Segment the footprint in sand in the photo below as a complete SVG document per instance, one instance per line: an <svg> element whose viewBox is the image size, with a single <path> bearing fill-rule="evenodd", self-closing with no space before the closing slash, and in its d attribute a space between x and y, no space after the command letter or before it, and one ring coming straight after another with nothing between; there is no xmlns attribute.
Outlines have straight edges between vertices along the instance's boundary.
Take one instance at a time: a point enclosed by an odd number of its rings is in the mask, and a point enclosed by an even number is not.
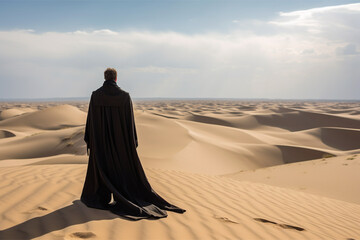
<svg viewBox="0 0 360 240"><path fill-rule="evenodd" d="M67 239L87 239L97 237L95 236L97 235L92 232L74 232L70 234L69 234Z"/></svg>
<svg viewBox="0 0 360 240"><path fill-rule="evenodd" d="M277 223L272 221L261 218L254 218L254 220L259 221L265 223L277 224Z"/></svg>
<svg viewBox="0 0 360 240"><path fill-rule="evenodd" d="M226 217L222 217L217 215L214 215L214 219L215 218L221 221L230 223L239 224L238 222L231 220L230 219Z"/></svg>
<svg viewBox="0 0 360 240"><path fill-rule="evenodd" d="M287 229L294 229L298 231L303 231L306 229L299 227L286 224L277 224L281 227Z"/></svg>
<svg viewBox="0 0 360 240"><path fill-rule="evenodd" d="M39 206L38 208L37 206L37 210L45 211L49 210L47 208Z"/></svg>
<svg viewBox="0 0 360 240"><path fill-rule="evenodd" d="M260 218L254 218L254 220L265 223L270 223L281 227L285 229L293 229L299 231L305 231L305 229L300 227L290 225L286 224L280 224L266 219Z"/></svg>
<svg viewBox="0 0 360 240"><path fill-rule="evenodd" d="M48 209L44 207L40 206L36 207L36 208L29 211L23 212L23 214L30 214L34 213L38 212L37 213L41 212L48 211Z"/></svg>

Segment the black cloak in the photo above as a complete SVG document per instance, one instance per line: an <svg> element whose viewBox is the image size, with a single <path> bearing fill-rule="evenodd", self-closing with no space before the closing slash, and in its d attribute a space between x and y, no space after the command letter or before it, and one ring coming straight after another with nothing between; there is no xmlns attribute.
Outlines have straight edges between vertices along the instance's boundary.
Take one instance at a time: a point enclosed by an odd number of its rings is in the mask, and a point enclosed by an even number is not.
<svg viewBox="0 0 360 240"><path fill-rule="evenodd" d="M169 203L155 192L150 185L145 174L138 156L136 148L138 144L135 124L132 103L129 93L123 90L113 81L109 80L104 82L103 86L92 93L89 105L84 139L87 145L87 152L90 152L87 173L81 197L81 201L89 207L101 209L106 209L116 214L127 218L136 220L146 218L158 218L167 217L166 210L182 213L186 211ZM114 202L110 203L111 197L111 193L113 194Z"/></svg>

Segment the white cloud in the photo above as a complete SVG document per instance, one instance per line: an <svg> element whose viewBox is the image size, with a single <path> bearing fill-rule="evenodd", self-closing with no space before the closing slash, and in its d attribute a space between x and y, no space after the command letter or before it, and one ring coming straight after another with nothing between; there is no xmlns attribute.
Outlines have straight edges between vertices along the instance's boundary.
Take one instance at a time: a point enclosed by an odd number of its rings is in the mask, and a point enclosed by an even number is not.
<svg viewBox="0 0 360 240"><path fill-rule="evenodd" d="M360 87L358 66L349 71L349 66L355 66L360 59L357 50L360 39L359 26L360 4L351 4L284 13L277 19L268 23L256 22L257 28L261 23L264 30L277 26L276 32L263 34L236 29L228 34L213 33L188 35L174 32L131 31L115 31L106 29L93 31L78 31L65 33L55 32L37 33L33 31L0 31L0 98L21 97L64 97L87 96L102 83L104 69L109 66L119 69L119 85L130 92L135 97L206 97L271 98L359 98L355 89Z"/></svg>
<svg viewBox="0 0 360 240"><path fill-rule="evenodd" d="M356 4L351 4L332 6L297 11L287 12L280 12L279 14L281 18L277 21L271 21L271 23L283 26L295 26L316 27L322 27L322 20L330 15L338 15L338 16L343 14L347 15L352 14L360 14L360 3L354 3ZM338 26L340 24L335 24Z"/></svg>
<svg viewBox="0 0 360 240"><path fill-rule="evenodd" d="M279 12L279 18L269 22L272 24L283 27L294 28L297 32L301 28L310 33L317 33L321 34L338 33L339 30L348 32L352 35L354 31L358 33L360 25L360 3L353 4L341 5L316 8L311 9L289 12Z"/></svg>

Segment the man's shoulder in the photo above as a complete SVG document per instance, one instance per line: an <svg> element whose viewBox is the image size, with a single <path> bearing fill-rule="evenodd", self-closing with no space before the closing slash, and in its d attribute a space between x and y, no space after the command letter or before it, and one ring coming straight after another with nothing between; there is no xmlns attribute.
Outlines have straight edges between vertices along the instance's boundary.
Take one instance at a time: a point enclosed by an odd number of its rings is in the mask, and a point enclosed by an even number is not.
<svg viewBox="0 0 360 240"><path fill-rule="evenodd" d="M130 94L126 91L120 88L115 91L116 92L113 91L110 93L106 91L105 92L103 87L101 87L96 90L92 92L91 98L93 101L95 105L113 106L117 106L121 105L126 102L130 99Z"/></svg>
<svg viewBox="0 0 360 240"><path fill-rule="evenodd" d="M117 88L116 91L112 91L111 94L107 93L104 88L103 86L101 87L100 87L94 91L93 90L92 95L105 95L103 94L108 95L125 95L129 96L129 93L126 91L120 88Z"/></svg>

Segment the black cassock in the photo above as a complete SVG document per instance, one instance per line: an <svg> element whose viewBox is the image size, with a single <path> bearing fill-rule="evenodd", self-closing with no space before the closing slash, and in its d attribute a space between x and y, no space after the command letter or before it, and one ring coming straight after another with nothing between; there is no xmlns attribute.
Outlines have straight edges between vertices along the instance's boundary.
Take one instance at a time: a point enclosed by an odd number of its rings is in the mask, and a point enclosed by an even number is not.
<svg viewBox="0 0 360 240"><path fill-rule="evenodd" d="M124 217L136 220L146 218L161 218L167 216L166 210L182 213L186 211L169 203L155 192L152 188L147 179L138 156L136 148L138 145L132 103L129 93L118 87L115 81L105 81L102 87L93 92L90 100L84 139L90 152L87 173L81 197L81 201L89 207L109 210L114 213ZM111 196L111 192L113 194L114 202L110 204Z"/></svg>

